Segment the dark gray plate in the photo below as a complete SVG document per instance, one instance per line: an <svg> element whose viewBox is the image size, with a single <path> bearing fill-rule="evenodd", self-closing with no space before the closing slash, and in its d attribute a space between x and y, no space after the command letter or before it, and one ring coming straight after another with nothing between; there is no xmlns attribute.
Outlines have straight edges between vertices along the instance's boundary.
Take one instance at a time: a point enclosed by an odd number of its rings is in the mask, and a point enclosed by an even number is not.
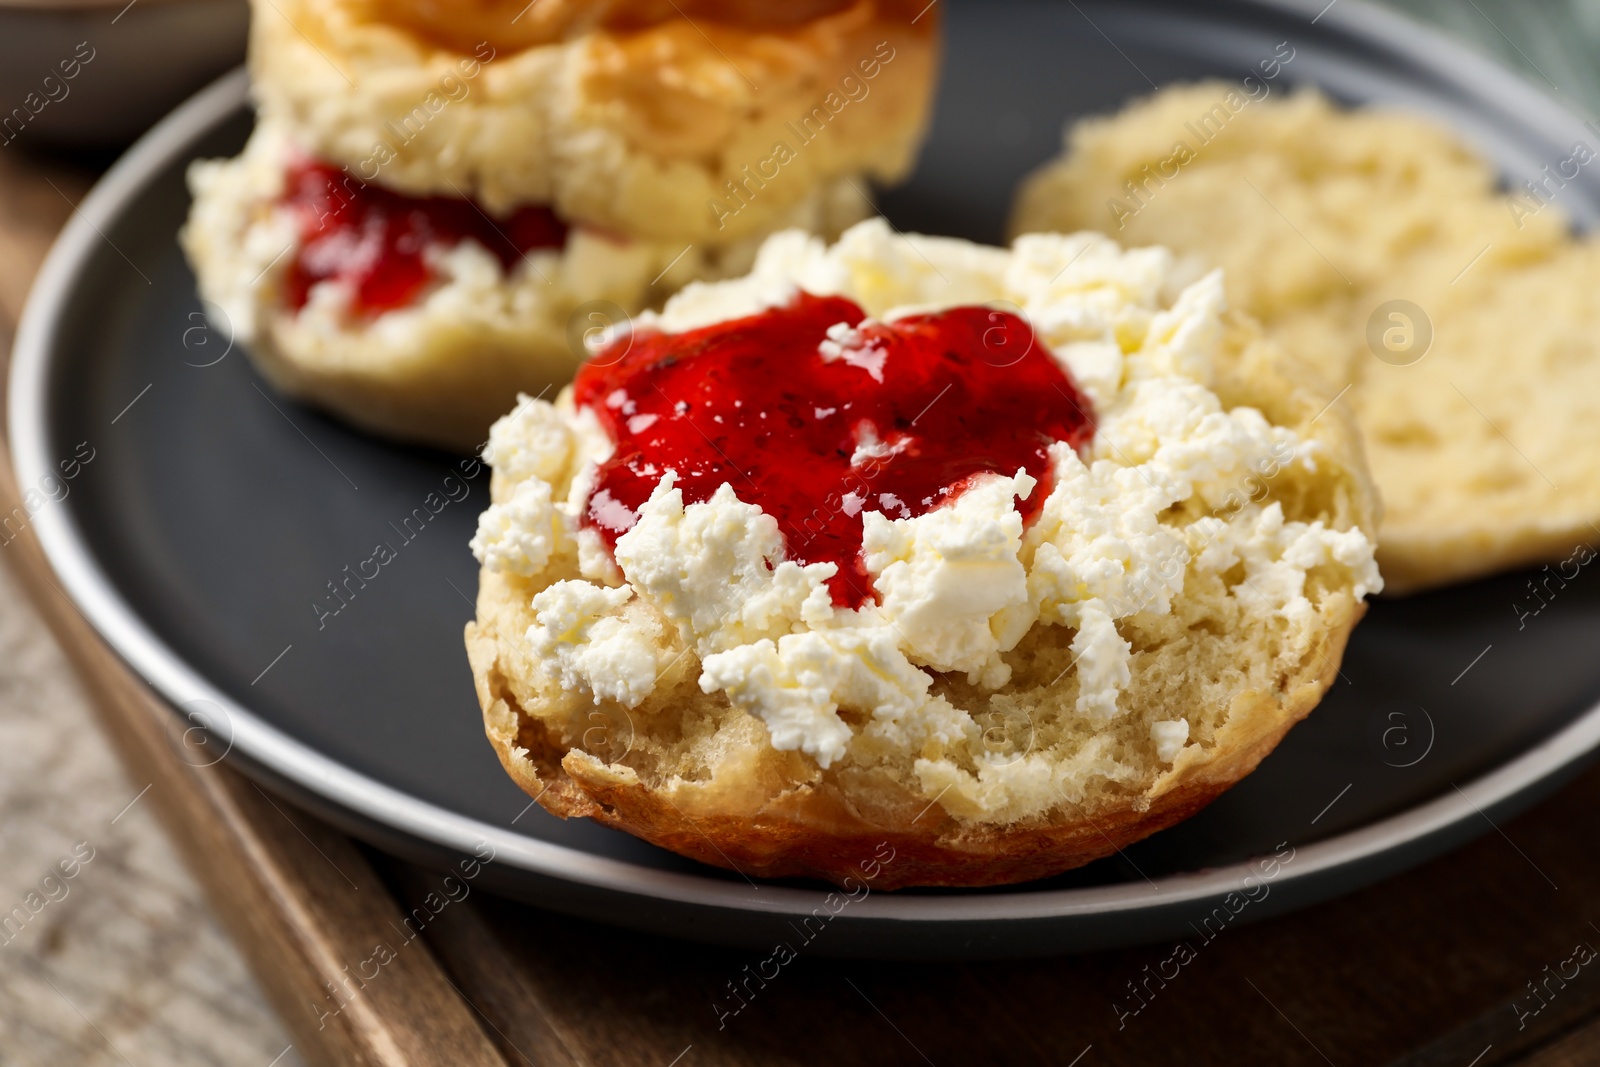
<svg viewBox="0 0 1600 1067"><path fill-rule="evenodd" d="M582 821L563 823L544 814L507 780L484 739L460 638L476 584L466 544L486 497L486 478L465 481L467 496L407 529L404 522L458 468L456 457L383 445L275 396L206 323L174 237L189 203L181 176L189 159L236 152L249 130L243 75L231 76L181 108L127 155L84 203L42 271L17 342L11 378L11 441L21 483L57 497L31 517L70 595L126 659L188 716L185 753L196 763L226 757L360 835L425 862L492 847L487 879L502 891L548 907L685 937L761 946L823 900L816 886L747 882ZM1337 687L1255 774L1198 817L1114 858L1054 880L999 890L877 893L847 907L814 946L821 953L947 956L1040 953L1167 937L1198 921L1228 892L1251 887L1251 919L1324 898L1422 860L1474 834L1572 773L1600 741L1600 585L1579 579L1521 630L1513 610L1527 579L1514 575L1403 602L1379 602L1356 634ZM1313 81L1346 100L1397 103L1435 115L1464 132L1514 178L1565 156L1586 133L1576 119L1505 72L1408 22L1347 0L1318 15L1318 3L946 2L948 61L932 136L915 181L883 202L899 227L998 240L1014 182L1057 149L1062 123L1182 78L1244 75L1285 40L1296 54L1273 88ZM381 541L400 554L331 618L312 607ZM1596 176L1587 170L1563 192L1565 208L1587 225L1600 209ZM95 456L70 482L47 481L83 443ZM1258 860L1286 842L1264 885Z"/></svg>

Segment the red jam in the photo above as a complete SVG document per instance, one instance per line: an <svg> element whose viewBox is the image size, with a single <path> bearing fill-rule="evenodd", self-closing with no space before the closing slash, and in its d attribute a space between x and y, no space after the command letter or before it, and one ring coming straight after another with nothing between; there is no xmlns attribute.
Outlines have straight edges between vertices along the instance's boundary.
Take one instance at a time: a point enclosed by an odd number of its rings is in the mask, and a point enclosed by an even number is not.
<svg viewBox="0 0 1600 1067"><path fill-rule="evenodd" d="M568 226L544 206L523 207L505 219L492 219L471 200L442 197L409 197L363 182L346 172L323 162L305 161L290 165L283 199L298 219L301 245L288 271L286 301L293 310L302 309L314 284L332 278L352 283L355 311L368 317L409 305L434 278L423 254L430 245L452 246L471 238L495 255L508 273L529 250L564 247Z"/></svg>
<svg viewBox="0 0 1600 1067"><path fill-rule="evenodd" d="M1032 521L1048 491L1048 447L1058 439L1083 448L1095 431L1089 402L1019 316L985 307L964 307L882 323L864 322L863 310L847 299L801 294L787 307L685 333L638 332L597 355L576 374L575 400L594 411L618 447L601 469L583 520L611 544L631 526L665 470L674 470L686 504L707 501L722 483L778 521L789 559L803 563L834 562L840 570L830 584L835 605L857 608L875 597L862 561L863 511L877 510L892 518L914 518L954 499L977 474L1026 471L1041 483L1022 505L1025 521Z"/></svg>

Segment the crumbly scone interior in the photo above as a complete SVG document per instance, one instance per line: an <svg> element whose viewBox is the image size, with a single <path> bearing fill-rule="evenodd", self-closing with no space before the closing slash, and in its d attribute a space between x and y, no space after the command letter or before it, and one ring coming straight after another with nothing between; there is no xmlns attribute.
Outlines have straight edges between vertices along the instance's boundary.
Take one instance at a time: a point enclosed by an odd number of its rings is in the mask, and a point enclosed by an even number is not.
<svg viewBox="0 0 1600 1067"><path fill-rule="evenodd" d="M1111 512L1064 513L1047 503L1040 520L1020 535L1017 556L1044 611L1019 636L963 670L918 668L930 678L929 701L907 716L841 700L837 714L849 731L842 745L775 747L771 722L701 680L708 665L670 602L635 594L557 636L532 605L554 585L603 575L606 565L556 529L531 549L545 560L527 576L511 565L483 569L478 627L499 646L503 688L522 719L517 754L543 779L599 773L647 787L685 813L751 814L781 810L784 796L830 792L870 823L905 826L932 804L971 826L1009 826L1150 803L1256 736L1284 726L1259 720L1260 708L1313 704L1369 589L1380 585L1363 528L1371 528L1373 503L1346 414L1299 385L1299 374L1246 318L1222 312L1215 277L1178 292L1171 259L1158 249L1125 254L1097 237L1029 239L1013 253L928 238L901 239L870 222L846 235L838 256L783 269L771 244L750 279L688 290L663 316L670 328L714 320L731 296L777 302L785 269L809 290L832 286L878 316L908 305L1008 300L1028 311L1041 335L1085 344L1067 358L1079 382L1111 413L1139 361L1170 360L1174 374L1215 396L1216 410L1172 415L1188 428L1164 444L1146 416L1103 424L1087 466L1077 456L1058 456L1057 480L1095 470L1107 479L1089 493L1138 495L1180 466L1195 473L1194 488L1125 528L1092 529ZM493 499L502 516L521 506L551 519L518 490L531 480L549 484L545 501L569 496L589 457L605 449L564 397L555 410L525 406L498 427L487 457L495 464ZM641 686L622 661L590 665L587 685L576 685L551 644L608 618L651 645L654 683ZM1017 278L1035 273L1079 295L1032 305ZM1084 589L1044 591L1062 578L1103 584L1105 617L1090 619ZM1133 557L1159 541L1173 552L1168 570L1136 572ZM1059 562L1076 538L1100 577ZM1234 453L1187 446L1219 433L1237 445ZM1126 677L1118 684L1117 640L1127 642ZM529 553L503 537L489 552ZM791 256L819 256L815 243Z"/></svg>
<svg viewBox="0 0 1600 1067"><path fill-rule="evenodd" d="M1425 118L1377 109L1342 110L1310 90L1246 101L1236 85L1210 83L1167 90L1107 118L1084 121L1069 132L1066 154L1030 177L1018 197L1015 231L1096 229L1129 243L1159 243L1224 269L1231 302L1260 319L1273 339L1313 365L1329 398L1348 388L1386 509L1378 549L1390 591L1403 592L1570 554L1576 543L1594 544L1600 516L1600 457L1581 443L1600 414L1600 335L1590 306L1600 278L1600 244L1571 234L1560 186L1585 163L1582 146L1535 177L1541 188L1503 187L1495 171L1453 133ZM1432 330L1424 356L1380 358L1369 336L1372 316L1393 299L1409 302L1415 331Z"/></svg>

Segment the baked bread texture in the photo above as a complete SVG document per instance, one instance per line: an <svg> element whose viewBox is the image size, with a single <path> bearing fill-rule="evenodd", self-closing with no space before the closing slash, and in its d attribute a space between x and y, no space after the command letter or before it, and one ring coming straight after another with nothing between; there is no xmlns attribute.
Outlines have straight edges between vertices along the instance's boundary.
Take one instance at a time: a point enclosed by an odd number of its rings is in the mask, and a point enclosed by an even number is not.
<svg viewBox="0 0 1600 1067"><path fill-rule="evenodd" d="M667 474L610 553L583 517L612 440L569 389L554 403L527 398L491 432L492 501L472 545L482 564L476 617L465 636L487 734L512 778L551 813L592 818L684 855L753 876L859 880L862 861L891 847L872 888L1001 884L1045 877L1096 859L1191 815L1252 770L1330 686L1366 593L1382 587L1373 558L1374 499L1347 410L1325 399L1249 319L1225 309L1218 273L1184 286L1164 249L1125 251L1098 235L1023 237L1009 250L894 232L878 219L852 228L834 248L795 232L769 238L747 279L690 286L639 329L675 333L749 315L807 294L847 296L876 319L981 302L1019 310L1093 405L1096 431L1081 452L1055 444L1046 486L993 474L971 483L953 502L911 519L865 510L863 559L879 598L853 610L830 605L824 584L834 565L791 561L776 524L725 485L709 501L687 504ZM1025 525L1016 500L1045 493L1036 518Z"/></svg>
<svg viewBox="0 0 1600 1067"><path fill-rule="evenodd" d="M1013 233L1096 229L1130 243L1158 243L1225 271L1230 302L1261 320L1271 338L1315 367L1326 399L1342 394L1353 404L1385 508L1378 553L1388 592L1405 593L1567 556L1600 535L1600 454L1587 443L1600 415L1600 322L1591 297L1600 284L1600 251L1591 238L1572 237L1560 190L1593 153L1580 145L1525 184L1503 190L1494 171L1454 135L1424 118L1378 110L1341 110L1311 90L1260 98L1250 99L1235 85L1211 83L1163 91L1111 117L1083 121L1068 132L1065 154L1031 176L1018 193Z"/></svg>
<svg viewBox="0 0 1600 1067"><path fill-rule="evenodd" d="M710 0L584 2L580 0L479 0L446 6L419 0L275 0L256 3L250 50L255 89L264 110L296 128L309 152L405 193L469 196L494 213L528 203L549 204L564 220L651 241L723 245L785 227L815 189L845 180L898 180L909 171L925 125L936 64L938 8L901 0L816 0L784 5Z"/></svg>

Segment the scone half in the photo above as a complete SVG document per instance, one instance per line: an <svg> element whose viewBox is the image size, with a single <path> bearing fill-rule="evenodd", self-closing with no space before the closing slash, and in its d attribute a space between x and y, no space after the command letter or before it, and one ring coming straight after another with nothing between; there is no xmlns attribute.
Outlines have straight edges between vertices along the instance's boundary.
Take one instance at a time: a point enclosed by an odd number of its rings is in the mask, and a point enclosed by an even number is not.
<svg viewBox="0 0 1600 1067"><path fill-rule="evenodd" d="M1218 274L1180 288L1171 255L1087 235L1026 237L1010 251L911 235L869 221L831 247L796 233L771 238L747 279L689 287L554 402L527 400L495 426L486 455L496 474L474 548L482 562L477 618L465 635L488 734L510 776L550 812L593 818L690 857L755 876L854 879L885 842L894 850L871 885L991 885L1044 877L1097 859L1194 813L1249 772L1329 688L1366 594L1381 587L1372 553L1373 496L1346 412L1301 386L1297 369L1224 305ZM727 362L703 389L688 368L778 321L800 347L779 387L790 407L734 404L729 381L757 390L768 369ZM810 491L822 466L845 462L874 476L819 495L815 527L859 538L829 558L794 514L749 504ZM785 458L841 405L882 403L915 417L844 422L851 447ZM951 457L999 457L918 505L897 490ZM759 448L723 456L734 473L713 489L706 459L768 416L781 425ZM844 300L859 310L815 337L791 325L821 303ZM673 468L656 446L696 434L721 445ZM1038 458L1011 468L1018 447L1050 425ZM919 366L908 338L935 338ZM962 335L977 312L990 327Z"/></svg>
<svg viewBox="0 0 1600 1067"><path fill-rule="evenodd" d="M278 389L385 437L461 450L480 448L490 422L522 391L541 396L567 382L587 347L690 281L742 274L766 234L793 226L831 237L873 212L868 184L906 175L927 124L940 14L891 0L816 0L790 5L646 0L432 3L419 0L261 0L254 4L250 58L260 126L240 158L197 164L190 177L196 201L183 240L203 296Z"/></svg>
<svg viewBox="0 0 1600 1067"><path fill-rule="evenodd" d="M570 379L590 339L615 333L634 314L692 279L723 276L746 268L760 242L753 239L720 247L662 244L568 223L535 207L493 219L472 202L456 198L418 199L361 183L310 155L298 134L284 124L263 118L240 157L195 163L189 175L195 203L180 238L204 297L227 318L216 325L247 349L261 373L279 390L383 436L463 451L482 447L488 427L521 393L552 395ZM871 211L854 189L820 189L793 209L792 225L834 234ZM411 204L430 204L468 231L420 230L406 219ZM421 241L407 268L383 261L397 256L397 246Z"/></svg>
<svg viewBox="0 0 1600 1067"><path fill-rule="evenodd" d="M1600 411L1600 334L1592 295L1600 281L1600 242L1573 232L1554 165L1576 172L1590 150L1579 144L1536 180L1505 186L1496 168L1451 128L1422 115L1379 106L1345 108L1309 88L1281 92L1258 87L1249 97L1234 82L1173 86L1107 116L1085 119L1067 130L1064 151L1021 184L1013 216L1013 233L1099 230L1125 243L1158 244L1225 272L1231 303L1261 321L1271 339L1315 366L1326 398L1343 395L1355 411L1373 476L1386 505L1378 550L1388 594L1406 594L1540 563L1554 564L1591 553L1600 533L1600 467L1590 437Z"/></svg>

